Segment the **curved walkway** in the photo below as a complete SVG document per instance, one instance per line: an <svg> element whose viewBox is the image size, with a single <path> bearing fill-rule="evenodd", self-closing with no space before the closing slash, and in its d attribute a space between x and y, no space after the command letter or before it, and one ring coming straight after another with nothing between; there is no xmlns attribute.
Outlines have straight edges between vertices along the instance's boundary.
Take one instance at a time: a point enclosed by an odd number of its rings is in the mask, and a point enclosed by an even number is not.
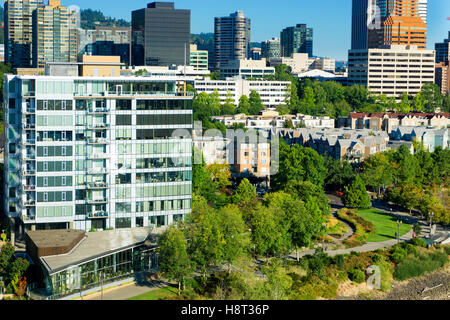
<svg viewBox="0 0 450 320"><path fill-rule="evenodd" d="M343 254L348 254L352 252L369 252L381 249L389 248L400 242L410 241L413 237L413 230L411 229L408 233L402 236L398 239L393 239L381 242L370 242L358 247L342 249L327 251L327 245L324 246L324 252L330 256L333 256ZM378 205L372 207L376 209L392 215L398 218L405 220L412 225L420 221L420 219L411 216L407 213L397 211L392 213L385 207ZM317 249L310 249L298 253L294 252L287 257L296 260L303 257L307 255L314 255ZM354 232L352 228L347 224L351 231L347 232L343 237L328 245L332 245L344 240L350 237ZM337 197L333 196L329 196L333 206L341 207L341 204L336 201ZM334 215L336 211L332 214Z"/></svg>

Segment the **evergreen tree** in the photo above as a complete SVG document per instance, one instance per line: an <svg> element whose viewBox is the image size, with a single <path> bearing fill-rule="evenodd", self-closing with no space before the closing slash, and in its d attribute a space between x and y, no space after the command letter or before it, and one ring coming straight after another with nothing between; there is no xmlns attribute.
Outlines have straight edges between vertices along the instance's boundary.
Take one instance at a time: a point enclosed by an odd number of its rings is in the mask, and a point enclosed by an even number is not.
<svg viewBox="0 0 450 320"><path fill-rule="evenodd" d="M365 186L362 180L358 174L351 184L347 187L346 187L343 195L342 200L345 206L349 207L353 207L361 209L367 209L371 207L371 202Z"/></svg>

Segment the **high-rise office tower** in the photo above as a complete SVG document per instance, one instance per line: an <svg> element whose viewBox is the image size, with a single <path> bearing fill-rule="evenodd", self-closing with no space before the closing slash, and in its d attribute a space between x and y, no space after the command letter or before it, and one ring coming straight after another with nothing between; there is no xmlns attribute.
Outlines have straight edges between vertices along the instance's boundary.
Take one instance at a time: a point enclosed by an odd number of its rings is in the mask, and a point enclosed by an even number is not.
<svg viewBox="0 0 450 320"><path fill-rule="evenodd" d="M214 69L219 70L222 65L226 64L231 60L242 60L250 57L250 40L251 20L245 17L244 13L242 11L238 11L227 17L215 17L215 41L214 64Z"/></svg>
<svg viewBox="0 0 450 320"><path fill-rule="evenodd" d="M281 45L281 57L291 57L295 53L307 53L311 57L313 54L313 28L307 28L306 24L298 24L295 26L284 29L281 33L280 41Z"/></svg>
<svg viewBox="0 0 450 320"><path fill-rule="evenodd" d="M368 36L369 24L373 22L369 19L371 12L370 10L372 9L371 5L377 1L375 0L353 0L352 5L352 28L351 49L367 49L368 43Z"/></svg>
<svg viewBox="0 0 450 320"><path fill-rule="evenodd" d="M6 0L4 4L4 20L5 58L5 63L11 63L13 67L32 67L32 53L33 31L32 16L37 7L44 4L44 2L39 0Z"/></svg>
<svg viewBox="0 0 450 320"><path fill-rule="evenodd" d="M425 23L427 23L428 9L428 0L418 0L418 11L419 15Z"/></svg>
<svg viewBox="0 0 450 320"><path fill-rule="evenodd" d="M5 148L5 211L8 217L15 220L21 231L47 229L74 229L81 230L140 227L154 225L166 225L190 213L192 194L192 96L178 92L177 83L180 79L174 76L156 77L104 77L62 76L22 76L8 75L5 79L5 130L7 137ZM98 69L110 70L112 64L102 63L99 58Z"/></svg>
<svg viewBox="0 0 450 320"><path fill-rule="evenodd" d="M77 23L72 17L73 13L69 11L66 7L62 6L60 0L49 0L47 5L38 6L33 13L33 43L32 47L33 57L33 63L34 67L44 67L46 62L76 62L77 58L76 31L75 27Z"/></svg>
<svg viewBox="0 0 450 320"><path fill-rule="evenodd" d="M427 31L427 25L419 14L418 0L393 0L389 1L383 0L377 0L377 9L376 18L379 23L373 29L369 29L368 36L368 48L379 48L388 45L412 45L416 46L420 49L426 49Z"/></svg>
<svg viewBox="0 0 450 320"><path fill-rule="evenodd" d="M450 32L449 30L448 38L443 40L445 41L444 42L435 44L436 58L436 63L438 64L442 62L444 62L448 63L450 59Z"/></svg>
<svg viewBox="0 0 450 320"><path fill-rule="evenodd" d="M155 2L147 4L147 8L137 10L132 12L132 64L138 66L144 65L149 66L166 66L174 64L179 65L189 64L190 56L190 10L175 9L173 2Z"/></svg>
<svg viewBox="0 0 450 320"><path fill-rule="evenodd" d="M281 48L280 39L278 38L272 38L271 40L267 40L261 43L261 56L262 58L266 58L268 60L276 58L280 58L281 54Z"/></svg>

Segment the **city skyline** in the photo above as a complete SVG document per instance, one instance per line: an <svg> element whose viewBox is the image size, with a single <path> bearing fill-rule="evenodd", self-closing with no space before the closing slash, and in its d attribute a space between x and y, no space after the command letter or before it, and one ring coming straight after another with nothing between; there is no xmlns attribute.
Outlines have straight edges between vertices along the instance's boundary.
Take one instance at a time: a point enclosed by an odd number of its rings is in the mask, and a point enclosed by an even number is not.
<svg viewBox="0 0 450 320"><path fill-rule="evenodd" d="M347 60L347 55L351 45L351 24L352 0L321 0L312 2L304 1L280 0L277 6L267 10L267 6L256 5L256 0L249 0L244 3L233 0L222 3L214 3L213 8L206 0L198 0L191 2L184 0L174 1L177 8L191 10L191 33L214 33L214 18L228 15L238 10L242 10L252 21L251 42L259 42L280 36L280 32L286 27L300 23L306 23L315 30L314 39L315 44L314 55L331 57L337 60ZM442 0L429 0L428 7L428 34L427 49L434 49L434 44L446 38L450 25L450 20L446 20L450 13L450 2ZM102 11L106 16L125 19L131 22L131 12L152 1L132 0L117 6L108 6L106 0L99 0L94 3L86 0L63 0L65 5L77 5L82 9L89 8ZM333 19L332 14L336 15L337 24L329 23ZM294 9L285 10L289 6Z"/></svg>

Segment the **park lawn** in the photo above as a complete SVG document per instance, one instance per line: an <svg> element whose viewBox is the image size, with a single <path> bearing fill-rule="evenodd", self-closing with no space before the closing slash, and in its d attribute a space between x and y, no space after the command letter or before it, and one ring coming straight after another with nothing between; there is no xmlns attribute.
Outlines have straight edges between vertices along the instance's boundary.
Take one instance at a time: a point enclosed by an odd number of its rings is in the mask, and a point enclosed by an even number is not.
<svg viewBox="0 0 450 320"><path fill-rule="evenodd" d="M370 235L366 241L369 242L381 242L389 240L395 239L395 233L398 232L397 219L389 214L373 209L369 209L367 210L359 210L357 214L364 219L373 223L376 231ZM403 222L400 228L400 236L403 236L411 230L411 225Z"/></svg>
<svg viewBox="0 0 450 320"><path fill-rule="evenodd" d="M164 300L166 299L175 297L177 294L177 288L176 288L169 286L159 289L153 290L148 292L128 299L129 300L158 300L162 299Z"/></svg>

